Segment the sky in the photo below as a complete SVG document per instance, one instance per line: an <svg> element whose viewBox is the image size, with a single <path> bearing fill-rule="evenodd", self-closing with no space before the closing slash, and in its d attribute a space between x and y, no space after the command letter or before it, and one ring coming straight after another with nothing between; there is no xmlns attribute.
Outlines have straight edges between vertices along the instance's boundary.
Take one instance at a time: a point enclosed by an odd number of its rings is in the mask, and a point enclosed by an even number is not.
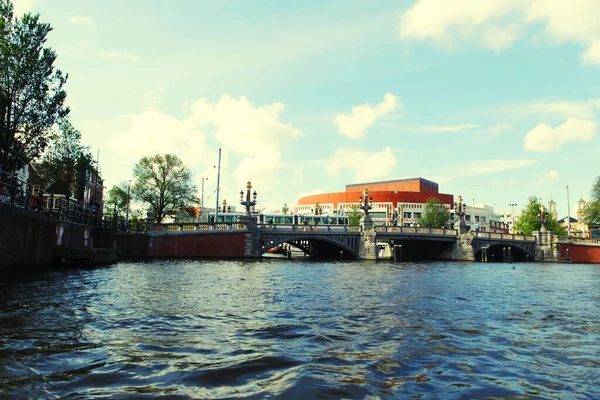
<svg viewBox="0 0 600 400"><path fill-rule="evenodd" d="M468 204L490 204L499 212L524 207L530 196L557 203L559 218L567 215L567 186L572 216L578 199L588 197L595 178L600 174L598 126L600 114L600 0L306 0L299 2L267 0L114 0L92 1L66 0L13 0L17 14L36 12L54 28L47 43L58 55L55 65L69 76L66 87L71 123L82 132L82 140L98 158L106 189L133 178L133 167L142 157L168 153L177 154L192 172L201 197L203 180L205 207L215 207L219 148L222 152L219 200L236 205L247 180L251 180L262 209L275 210L308 194L345 191L345 184L420 177L439 183L439 192L462 196Z"/></svg>

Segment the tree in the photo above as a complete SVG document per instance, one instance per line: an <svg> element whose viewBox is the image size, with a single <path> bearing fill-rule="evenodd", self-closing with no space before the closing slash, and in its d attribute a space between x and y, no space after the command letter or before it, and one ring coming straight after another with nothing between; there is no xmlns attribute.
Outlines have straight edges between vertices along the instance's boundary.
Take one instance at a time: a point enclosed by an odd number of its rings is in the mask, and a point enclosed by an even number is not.
<svg viewBox="0 0 600 400"><path fill-rule="evenodd" d="M519 219L515 224L515 229L520 232L522 232L529 236L532 232L541 230L541 210L542 202L535 196L528 198L528 202ZM553 215L546 212L546 228L547 230L556 232L559 236L565 236L567 232L565 227L559 224Z"/></svg>
<svg viewBox="0 0 600 400"><path fill-rule="evenodd" d="M106 201L104 203L104 213L108 215L113 215L114 212L120 217L124 217L126 213L128 203L132 202L131 201L131 192L127 182L123 182L118 185L113 186L108 192Z"/></svg>
<svg viewBox="0 0 600 400"><path fill-rule="evenodd" d="M165 216L175 210L177 211L194 207L198 205L197 188L192 182L191 173L177 156L172 154L162 155L158 154L153 157L144 157L135 165L134 174L135 183L133 189L133 197L146 204L152 209L157 223L161 223Z"/></svg>
<svg viewBox="0 0 600 400"><path fill-rule="evenodd" d="M81 133L73 127L67 118L60 120L58 127L58 131L52 134L52 141L50 147L44 155L41 167L41 174L43 179L49 186L49 190L55 193L64 194L71 198L79 191L82 195L85 189L85 184L87 173L91 165L92 158L89 152L89 148L81 144Z"/></svg>
<svg viewBox="0 0 600 400"><path fill-rule="evenodd" d="M592 200L586 203L585 210L584 208L585 221L589 228L596 228L600 227L600 176L598 176L595 181L592 187L591 194Z"/></svg>
<svg viewBox="0 0 600 400"><path fill-rule="evenodd" d="M418 223L421 227L432 228L442 228L449 222L450 216L448 209L445 207L440 199L433 197L427 199L421 215L418 219Z"/></svg>
<svg viewBox="0 0 600 400"><path fill-rule="evenodd" d="M360 220L362 216L362 212L359 209L358 205L353 205L355 206L351 206L350 211L346 214L349 218L349 225L358 225L360 224Z"/></svg>
<svg viewBox="0 0 600 400"><path fill-rule="evenodd" d="M282 208L282 214L287 215L288 211L289 213L289 208L287 204L288 203L285 203Z"/></svg>
<svg viewBox="0 0 600 400"><path fill-rule="evenodd" d="M17 170L42 154L48 143L52 126L69 113L69 107L62 107L67 93L62 89L68 77L53 66L57 56L52 49L44 47L49 33L52 29L50 25L39 21L39 15L26 14L19 18L15 18L11 0L0 0L0 168L7 171Z"/></svg>

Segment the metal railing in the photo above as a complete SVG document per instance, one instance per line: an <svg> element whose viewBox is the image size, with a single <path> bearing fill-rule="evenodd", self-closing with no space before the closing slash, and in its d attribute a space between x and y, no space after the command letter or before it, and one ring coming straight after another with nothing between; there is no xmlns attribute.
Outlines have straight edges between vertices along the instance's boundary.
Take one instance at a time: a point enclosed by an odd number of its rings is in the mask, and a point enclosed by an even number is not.
<svg viewBox="0 0 600 400"><path fill-rule="evenodd" d="M457 236L458 232L456 229L431 228L411 227L382 226L378 226L374 228L376 232L385 233L392 233L415 234L440 235L453 236Z"/></svg>
<svg viewBox="0 0 600 400"><path fill-rule="evenodd" d="M535 236L531 235L508 234L504 233L482 232L475 232L476 237L481 238L492 239L503 240L524 241L528 242L531 241L535 242Z"/></svg>
<svg viewBox="0 0 600 400"><path fill-rule="evenodd" d="M565 243L572 243L585 244L596 245L600 245L600 239L587 238L577 237L558 237L556 242Z"/></svg>
<svg viewBox="0 0 600 400"><path fill-rule="evenodd" d="M20 180L15 174L10 174L0 171L0 203L6 204L15 207L36 212L54 219L78 223L95 226L103 226L110 223L103 219L102 210L81 204L78 200L72 198L68 198L64 195L41 190L34 185L27 181Z"/></svg>
<svg viewBox="0 0 600 400"><path fill-rule="evenodd" d="M208 231L243 231L247 230L247 224L238 222L222 223L167 223L153 224L152 229L148 232L161 233L197 232Z"/></svg>
<svg viewBox="0 0 600 400"><path fill-rule="evenodd" d="M331 225L319 224L305 225L269 224L258 224L258 231L271 232L291 232L298 233L296 232L311 233L331 233L354 232L361 232L363 227L356 225Z"/></svg>

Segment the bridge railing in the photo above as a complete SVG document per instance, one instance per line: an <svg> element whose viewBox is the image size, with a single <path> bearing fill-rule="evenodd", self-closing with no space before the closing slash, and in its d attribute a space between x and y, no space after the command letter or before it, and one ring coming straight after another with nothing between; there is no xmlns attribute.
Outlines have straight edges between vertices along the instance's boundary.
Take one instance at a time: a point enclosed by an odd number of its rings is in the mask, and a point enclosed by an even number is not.
<svg viewBox="0 0 600 400"><path fill-rule="evenodd" d="M458 232L456 229L429 228L413 227L406 227L384 226L378 226L374 228L376 232L387 233L395 233L416 234L439 235L453 236L457 236Z"/></svg>
<svg viewBox="0 0 600 400"><path fill-rule="evenodd" d="M479 238L491 239L502 240L525 241L526 242L535 241L535 237L531 235L508 234L504 233L484 232L475 232L476 237Z"/></svg>
<svg viewBox="0 0 600 400"><path fill-rule="evenodd" d="M556 242L566 244L570 243L589 244L591 245L600 244L600 239L591 238L571 237L556 237Z"/></svg>
<svg viewBox="0 0 600 400"><path fill-rule="evenodd" d="M152 232L159 233L187 232L210 231L243 231L247 229L247 225L245 223L233 222L228 223L168 223L154 224Z"/></svg>
<svg viewBox="0 0 600 400"><path fill-rule="evenodd" d="M259 231L276 232L292 232L315 233L315 232L324 233L361 232L362 228L360 226L352 225L325 225L321 224L313 225L282 225L260 224L258 226Z"/></svg>

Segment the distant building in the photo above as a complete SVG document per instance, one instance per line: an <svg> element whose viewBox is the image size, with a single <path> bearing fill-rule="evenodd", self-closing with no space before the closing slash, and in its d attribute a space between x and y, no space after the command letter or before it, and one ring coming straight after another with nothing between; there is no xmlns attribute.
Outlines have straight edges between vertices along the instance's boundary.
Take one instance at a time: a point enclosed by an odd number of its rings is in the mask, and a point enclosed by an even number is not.
<svg viewBox="0 0 600 400"><path fill-rule="evenodd" d="M451 210L454 205L453 195L439 193L437 183L421 178L414 178L385 181L360 183L346 185L345 191L307 196L298 200L298 206L295 211L298 215L325 214L334 215L347 214L353 207L360 206L359 198L366 188L369 192L369 197L373 198L372 208L369 212L375 223L380 225L388 223L397 215L397 224L403 226L416 225L428 198L438 198L444 206Z"/></svg>
<svg viewBox="0 0 600 400"><path fill-rule="evenodd" d="M558 219L558 223L566 228L569 236L585 238L590 236L590 230L585 221L585 207L586 203L584 199L580 199L577 204L577 219L572 217L566 217L559 220Z"/></svg>

